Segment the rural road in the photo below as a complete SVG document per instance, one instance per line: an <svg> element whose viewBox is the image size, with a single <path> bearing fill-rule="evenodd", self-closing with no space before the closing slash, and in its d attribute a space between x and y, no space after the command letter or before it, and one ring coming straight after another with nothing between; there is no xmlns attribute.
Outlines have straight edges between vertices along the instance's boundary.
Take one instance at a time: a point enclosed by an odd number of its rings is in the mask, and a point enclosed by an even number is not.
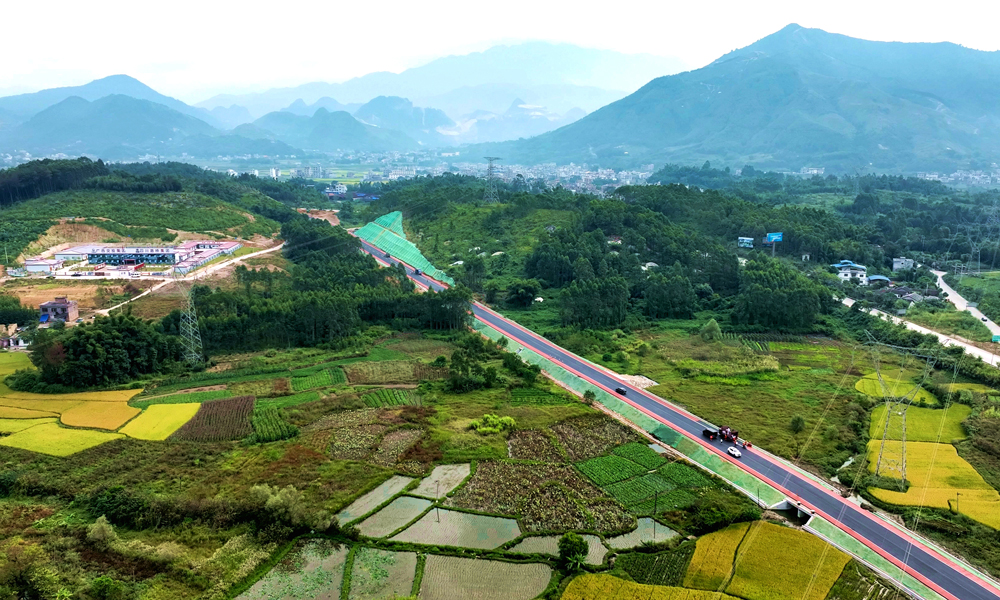
<svg viewBox="0 0 1000 600"><path fill-rule="evenodd" d="M693 415L659 397L631 385L610 372L575 355L476 302L472 307L474 317L501 332L514 343L524 346L556 363L567 370L612 394L620 387L628 391L622 399L657 420L779 490L808 509L826 518L847 533L949 600L1000 600L1000 593L977 574L956 563L944 554L924 545L906 532L867 512L798 472L794 467L778 459L750 450L744 451L742 460L734 460L726 454L724 448L701 437L705 423ZM416 275L411 267L404 265L409 276L417 283L435 290L444 289L444 285L423 275ZM383 263L401 264L394 258L386 258L384 252L362 240L363 249Z"/></svg>
<svg viewBox="0 0 1000 600"><path fill-rule="evenodd" d="M993 335L1000 335L1000 325L985 317L983 313L976 308L969 308L967 300L962 297L959 293L952 288L944 281L943 277L946 273L942 271L931 271L937 278L938 285L947 295L947 300L954 304L957 310L961 311L966 310L972 314L975 318L980 319L989 329Z"/></svg>
<svg viewBox="0 0 1000 600"><path fill-rule="evenodd" d="M208 268L196 271L187 277L179 278L178 281L189 282L203 278L215 272L244 260L276 251L284 246L284 241L281 244L262 250L241 256L209 266ZM144 292L126 301L112 307L95 311L96 314L107 316L110 312L119 308L124 305L150 294L176 281L171 278L167 278Z"/></svg>
<svg viewBox="0 0 1000 600"><path fill-rule="evenodd" d="M978 357L988 364L995 367L1000 366L1000 356L994 354L968 343L927 328L905 320L876 309L861 309L872 315L888 319L894 323L902 324L908 329L924 334L936 336L943 346L961 346L967 354L973 355ZM845 298L841 301L848 307L852 306L856 302L850 298Z"/></svg>

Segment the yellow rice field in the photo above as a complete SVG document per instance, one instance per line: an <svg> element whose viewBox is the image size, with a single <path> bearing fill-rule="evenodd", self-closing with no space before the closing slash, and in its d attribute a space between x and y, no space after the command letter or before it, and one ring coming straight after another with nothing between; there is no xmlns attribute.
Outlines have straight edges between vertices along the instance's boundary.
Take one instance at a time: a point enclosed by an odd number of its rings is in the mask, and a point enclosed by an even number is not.
<svg viewBox="0 0 1000 600"><path fill-rule="evenodd" d="M90 430L70 429L61 427L54 423L47 423L38 425L0 439L0 446L4 446L57 456L67 456L125 436L119 434L101 432Z"/></svg>
<svg viewBox="0 0 1000 600"><path fill-rule="evenodd" d="M39 399L17 399L6 396L0 396L0 406L12 407L30 410L57 413L62 413L80 404L80 400L67 400L59 399L59 395L52 395L51 397L43 396Z"/></svg>
<svg viewBox="0 0 1000 600"><path fill-rule="evenodd" d="M13 433L21 431L37 425L48 423L54 423L58 420L53 417L48 418L30 419L16 418L18 419L0 418L0 433Z"/></svg>
<svg viewBox="0 0 1000 600"><path fill-rule="evenodd" d="M9 375L20 369L33 368L33 367L27 354L22 352L16 352L4 351L0 353L0 379Z"/></svg>
<svg viewBox="0 0 1000 600"><path fill-rule="evenodd" d="M850 557L818 538L806 532L759 521L753 524L739 548L733 576L725 591L732 595L753 600L823 600L841 574Z"/></svg>
<svg viewBox="0 0 1000 600"><path fill-rule="evenodd" d="M895 397L902 397L910 393L918 385L912 380L904 378L896 379L883 372L883 379L889 395ZM870 374L860 379L855 385L856 390L872 397L883 398L884 396L881 386L875 374ZM937 399L927 390L920 388L913 397L914 403L924 402L931 405L937 404Z"/></svg>
<svg viewBox="0 0 1000 600"><path fill-rule="evenodd" d="M55 413L14 407L0 406L0 418L9 419L32 419L55 416Z"/></svg>
<svg viewBox="0 0 1000 600"><path fill-rule="evenodd" d="M167 404L151 405L140 415L125 425L119 432L134 438L145 440L164 440L192 418L197 412L201 405L197 403L188 403L186 404Z"/></svg>
<svg viewBox="0 0 1000 600"><path fill-rule="evenodd" d="M68 426L103 429L112 431L116 430L139 414L142 410L117 402L82 402L62 413L60 419L63 424Z"/></svg>
<svg viewBox="0 0 1000 600"><path fill-rule="evenodd" d="M971 413L971 407L963 404L952 404L949 408L940 410L910 406L906 412L906 441L925 442L942 442L946 443L956 440L966 439L967 435L961 424ZM870 437L874 439L881 439L885 424L887 405L883 405L873 408L871 420ZM898 423L899 415L894 414L890 423L890 430L899 431Z"/></svg>
<svg viewBox="0 0 1000 600"><path fill-rule="evenodd" d="M572 580L562 595L561 600L736 600L731 596L708 591L672 587L638 584L609 575L595 574L583 574Z"/></svg>
<svg viewBox="0 0 1000 600"><path fill-rule="evenodd" d="M703 536L697 540L696 547L683 582L684 587L716 591L723 587L730 577L737 548L747 532L749 527L748 523L741 523L711 534Z"/></svg>
<svg viewBox="0 0 1000 600"><path fill-rule="evenodd" d="M906 446L907 476L911 486L905 493L869 487L869 492L877 498L892 504L908 506L925 506L946 509L953 508L955 501L959 501L959 512L1000 530L1000 494L988 485L972 466L958 455L953 445L924 442L908 442ZM870 471L875 471L881 441L873 440L868 445ZM899 454L899 442L891 442L886 450Z"/></svg>
<svg viewBox="0 0 1000 600"><path fill-rule="evenodd" d="M141 393L142 389L130 389L128 390L85 392L62 394L38 394L26 392L9 391L3 395L3 400L22 400L29 401L50 400L79 402L83 401L98 402L113 402L126 403L137 394Z"/></svg>
<svg viewBox="0 0 1000 600"><path fill-rule="evenodd" d="M944 386L948 392L955 392L965 390L986 394L995 391L993 388L979 383L951 383Z"/></svg>

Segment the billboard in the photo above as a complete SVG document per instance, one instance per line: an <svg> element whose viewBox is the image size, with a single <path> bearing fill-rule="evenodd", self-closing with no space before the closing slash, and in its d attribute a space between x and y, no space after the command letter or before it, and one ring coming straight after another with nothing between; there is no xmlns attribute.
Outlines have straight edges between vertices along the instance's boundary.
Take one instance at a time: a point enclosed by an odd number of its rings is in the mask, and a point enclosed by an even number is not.
<svg viewBox="0 0 1000 600"><path fill-rule="evenodd" d="M754 238L746 237L738 237L738 248L754 248Z"/></svg>
<svg viewBox="0 0 1000 600"><path fill-rule="evenodd" d="M770 243L783 241L782 236L783 238L783 232L778 232L776 233L767 233L766 237L766 241Z"/></svg>

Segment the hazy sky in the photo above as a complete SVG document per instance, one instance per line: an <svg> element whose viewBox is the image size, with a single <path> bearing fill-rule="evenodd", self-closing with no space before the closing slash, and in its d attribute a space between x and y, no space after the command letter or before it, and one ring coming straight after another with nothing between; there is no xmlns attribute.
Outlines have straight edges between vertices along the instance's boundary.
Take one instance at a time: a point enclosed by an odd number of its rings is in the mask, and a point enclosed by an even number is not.
<svg viewBox="0 0 1000 600"><path fill-rule="evenodd" d="M43 3L13 0L4 3L2 14L6 59L0 72L0 95L82 83L117 72L132 75L163 93L194 103L222 91L243 92L315 81L341 81L373 71L400 71L440 56L482 50L496 44L538 39L620 51L678 57L691 68L701 67L726 52L752 43L792 22L865 39L923 42L949 41L982 50L1000 50L999 11L994 0L952 0L929 11L913 1L843 0L837 3L790 0L633 1L581 3L517 0L478 3L462 0L356 2L344 1L219 2L211 0L158 2L108 0L99 3L53 0Z"/></svg>

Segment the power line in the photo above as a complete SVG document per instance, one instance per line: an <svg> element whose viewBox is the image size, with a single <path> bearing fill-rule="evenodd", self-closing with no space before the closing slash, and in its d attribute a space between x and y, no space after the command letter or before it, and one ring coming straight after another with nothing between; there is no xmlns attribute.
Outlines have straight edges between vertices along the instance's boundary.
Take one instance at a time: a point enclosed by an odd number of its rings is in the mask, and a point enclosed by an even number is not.
<svg viewBox="0 0 1000 600"><path fill-rule="evenodd" d="M180 313L179 333L183 349L183 359L192 367L196 367L204 363L204 355L201 335L194 303L192 295L193 287L185 287L182 280L173 268L171 272L175 283L184 296L184 305Z"/></svg>
<svg viewBox="0 0 1000 600"><path fill-rule="evenodd" d="M493 203L499 203L499 196L497 186L496 169L495 162L500 161L500 157L488 156L484 158L488 161L487 176L483 199L483 202L488 204Z"/></svg>

